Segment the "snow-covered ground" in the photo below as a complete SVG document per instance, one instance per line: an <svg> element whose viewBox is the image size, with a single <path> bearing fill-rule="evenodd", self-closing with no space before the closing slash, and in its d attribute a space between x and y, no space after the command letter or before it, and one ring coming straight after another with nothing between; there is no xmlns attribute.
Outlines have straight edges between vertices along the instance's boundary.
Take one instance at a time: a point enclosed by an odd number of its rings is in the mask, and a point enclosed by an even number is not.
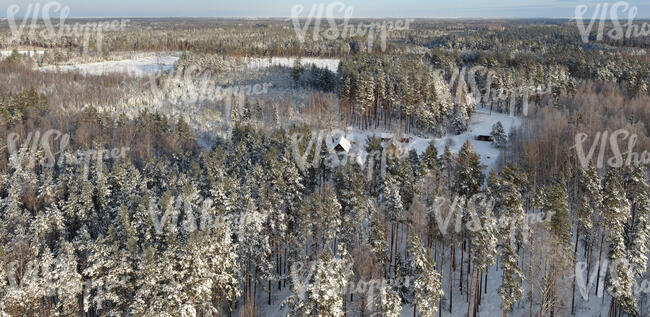
<svg viewBox="0 0 650 317"><path fill-rule="evenodd" d="M17 49L18 53L25 56L30 56L40 55L44 54L44 50L35 50L21 49ZM11 50L0 50L0 56L5 57L7 57L11 55L13 51L13 49Z"/></svg>
<svg viewBox="0 0 650 317"><path fill-rule="evenodd" d="M409 138L409 142L401 144L402 148L406 151L415 149L418 154L422 154L429 145L431 141L434 141L440 156L444 152L445 146L449 145L450 150L457 154L468 139L476 152L480 155L482 164L485 165L488 171L496 166L497 160L500 150L493 146L492 142L480 141L476 140L476 135L489 135L492 130L492 126L500 121L503 125L507 134L512 128L519 126L521 122L520 118L511 116L508 114L493 112L478 107L471 117L469 129L464 133L457 135L449 135L442 138L432 139L406 135L401 136ZM359 153L362 161L365 160L366 153L363 150L366 144L368 137L374 135L378 137L384 137L391 138L392 134L381 131L375 131L361 130L353 128L348 128L344 136L353 144L350 153Z"/></svg>
<svg viewBox="0 0 650 317"><path fill-rule="evenodd" d="M248 70L264 68L272 66L276 66L293 67L297 58L293 57L288 58L284 57L272 57L270 58L246 58L244 61L246 65L244 66L243 70ZM310 67L313 63L318 67L327 69L333 72L337 72L340 59L311 58L305 57L301 57L301 64L305 67Z"/></svg>
<svg viewBox="0 0 650 317"><path fill-rule="evenodd" d="M143 77L149 73L160 71L165 71L173 69L175 63L181 55L173 53L158 54L148 53L146 54L140 54L133 57L120 60L98 62L68 65L51 65L40 67L40 71L60 71L64 72L73 71L79 71L84 74L95 75L101 75L111 73L124 73L136 77Z"/></svg>
<svg viewBox="0 0 650 317"><path fill-rule="evenodd" d="M180 58L180 53L167 53L161 54L145 53L116 60L88 63L83 63L67 65L53 65L43 66L39 68L42 71L79 71L84 74L99 75L110 73L125 73L131 76L142 77L152 72L161 71L167 71L173 69L175 62ZM240 71L245 71L258 70L274 66L293 67L296 58L277 57L265 58L257 58L250 57L244 59L244 66L241 67ZM314 64L319 67L328 69L333 72L337 71L340 59L305 58L301 58L301 64L307 68ZM3 51L3 55L9 56L12 51Z"/></svg>

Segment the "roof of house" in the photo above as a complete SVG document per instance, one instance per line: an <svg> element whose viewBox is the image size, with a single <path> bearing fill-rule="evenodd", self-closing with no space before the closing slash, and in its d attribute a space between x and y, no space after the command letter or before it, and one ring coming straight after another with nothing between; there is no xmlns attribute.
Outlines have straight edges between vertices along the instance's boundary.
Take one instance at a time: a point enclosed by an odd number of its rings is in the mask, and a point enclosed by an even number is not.
<svg viewBox="0 0 650 317"><path fill-rule="evenodd" d="M344 151L348 152L350 150L351 146L350 142L343 136L338 137L334 143L334 148L335 148L340 145L342 147Z"/></svg>

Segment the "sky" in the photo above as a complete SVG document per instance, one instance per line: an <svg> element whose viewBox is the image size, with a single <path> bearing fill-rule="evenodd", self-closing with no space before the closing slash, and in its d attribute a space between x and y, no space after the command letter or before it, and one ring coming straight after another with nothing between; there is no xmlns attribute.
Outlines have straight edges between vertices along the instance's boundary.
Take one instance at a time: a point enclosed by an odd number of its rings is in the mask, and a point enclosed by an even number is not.
<svg viewBox="0 0 650 317"><path fill-rule="evenodd" d="M352 17L389 17L492 18L500 17L513 18L565 18L574 16L576 5L588 5L587 15L594 11L596 4L605 2L593 0L342 0L347 10L352 10ZM64 7L69 7L69 17L246 17L292 17L292 9L299 4L305 8L300 16L307 17L312 7L322 4L326 7L335 1L275 0L57 0ZM19 8L15 16L20 17L26 14L30 4L34 5L38 2L41 6L53 1L15 0L0 0L0 17L9 17L9 7ZM628 0L629 6L638 8L636 18L650 19L650 0ZM625 12L621 9L618 13L618 17L627 17L629 11ZM342 10L334 12L334 16L343 16ZM53 7L51 16L58 16ZM608 1L610 5L618 1Z"/></svg>

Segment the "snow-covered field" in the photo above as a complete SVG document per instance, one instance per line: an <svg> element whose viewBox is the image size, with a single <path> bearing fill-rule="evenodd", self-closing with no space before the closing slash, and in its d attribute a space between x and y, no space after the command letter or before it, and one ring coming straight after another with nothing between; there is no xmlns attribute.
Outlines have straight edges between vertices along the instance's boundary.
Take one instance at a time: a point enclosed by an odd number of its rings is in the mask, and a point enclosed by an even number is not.
<svg viewBox="0 0 650 317"><path fill-rule="evenodd" d="M289 58L283 57L273 57L269 58L247 58L244 60L245 64L244 69L250 70L255 69L266 68L272 66L276 66L293 67L296 59L298 58L293 57ZM340 59L311 58L303 57L301 60L301 64L305 67L310 67L313 63L318 67L327 69L333 72L337 72L338 67Z"/></svg>
<svg viewBox="0 0 650 317"><path fill-rule="evenodd" d="M160 71L166 71L174 68L174 63L181 57L175 53L157 54L150 53L137 55L133 57L120 60L68 65L51 65L40 67L40 71L50 71L54 72L59 71L65 72L72 71L79 71L84 74L95 75L101 75L111 73L124 73L136 77L143 77L149 73Z"/></svg>
<svg viewBox="0 0 650 317"><path fill-rule="evenodd" d="M54 72L59 71L65 72L72 71L79 71L84 74L97 75L112 73L124 73L136 77L142 77L150 73L158 71L167 71L173 69L175 63L180 57L180 53L168 53L160 54L146 53L133 56L129 56L122 59L107 61L88 63L82 63L67 65L50 65L39 67L40 71L50 71ZM239 71L245 71L258 70L274 66L293 67L296 58L275 57L267 58L244 58L243 65ZM340 59L302 58L301 63L304 67L309 67L313 64L319 67L328 69L333 72L337 71ZM2 51L3 56L9 56L12 51ZM25 51L31 54L31 51Z"/></svg>

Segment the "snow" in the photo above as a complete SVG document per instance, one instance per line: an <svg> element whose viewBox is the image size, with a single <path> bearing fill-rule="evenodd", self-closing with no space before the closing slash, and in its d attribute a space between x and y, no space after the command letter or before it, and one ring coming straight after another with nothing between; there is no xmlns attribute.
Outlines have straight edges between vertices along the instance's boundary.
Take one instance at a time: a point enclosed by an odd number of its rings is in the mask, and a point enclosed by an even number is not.
<svg viewBox="0 0 650 317"><path fill-rule="evenodd" d="M65 72L74 71L79 71L84 74L95 75L100 75L108 73L124 73L136 77L143 77L150 73L158 71L167 71L173 69L175 63L180 57L180 53L168 52L163 54L147 53L128 56L118 60L107 61L88 63L80 63L68 65L49 65L38 68L42 71L50 71L54 72L59 71ZM238 71L243 71L258 70L274 66L293 67L296 58L277 57L265 58L248 57L244 59L244 66ZM333 72L337 72L339 63L339 59L310 58L305 57L301 59L301 65L309 67L313 64L319 67L328 69ZM12 51L3 51L3 55L9 56Z"/></svg>
<svg viewBox="0 0 650 317"><path fill-rule="evenodd" d="M37 55L42 55L44 54L44 50L35 50L21 49L17 49L18 53L24 56L27 55L31 57ZM4 57L8 57L12 54L13 50L14 49L10 50L0 50L0 56Z"/></svg>
<svg viewBox="0 0 650 317"><path fill-rule="evenodd" d="M343 136L340 136L336 142L334 143L334 147L338 146L339 145L342 147L345 152L347 152L350 150L351 146L350 142Z"/></svg>
<svg viewBox="0 0 650 317"><path fill-rule="evenodd" d="M271 67L272 66L293 67L296 59L296 57L292 57L288 58L284 57L273 57L269 58L245 58L244 61L245 65L242 70L252 70ZM305 67L310 67L313 63L318 67L327 69L333 72L337 72L340 59L335 59L315 58L301 57L301 65Z"/></svg>
<svg viewBox="0 0 650 317"><path fill-rule="evenodd" d="M501 150L493 146L492 142L479 141L474 138L478 135L489 135L492 130L492 126L500 121L503 125L507 134L513 128L521 125L521 119L507 114L494 112L490 113L489 109L477 108L472 115L468 131L458 135L451 135L441 138L424 138L403 134L402 137L410 137L409 143L401 144L406 153L414 149L419 154L424 153L431 141L434 141L440 156L444 151L445 145L449 145L450 150L454 153L458 153L465 142L469 140L475 151L480 155L482 164L486 166L487 171L496 167L498 158ZM363 150L367 142L368 137L374 135L379 138L392 138L394 134L383 131L377 131L360 130L355 128L349 127L346 133L346 138L354 145L350 153L358 153L359 157L365 158L367 153Z"/></svg>
<svg viewBox="0 0 650 317"><path fill-rule="evenodd" d="M137 77L143 77L150 73L158 71L165 71L173 69L175 62L181 57L177 54L171 53L167 53L160 55L149 53L147 54L140 54L132 57L119 60L67 65L51 65L40 67L39 70L55 72L58 71L64 72L75 71L79 71L84 74L91 75L101 75L109 73L124 73L130 76Z"/></svg>

